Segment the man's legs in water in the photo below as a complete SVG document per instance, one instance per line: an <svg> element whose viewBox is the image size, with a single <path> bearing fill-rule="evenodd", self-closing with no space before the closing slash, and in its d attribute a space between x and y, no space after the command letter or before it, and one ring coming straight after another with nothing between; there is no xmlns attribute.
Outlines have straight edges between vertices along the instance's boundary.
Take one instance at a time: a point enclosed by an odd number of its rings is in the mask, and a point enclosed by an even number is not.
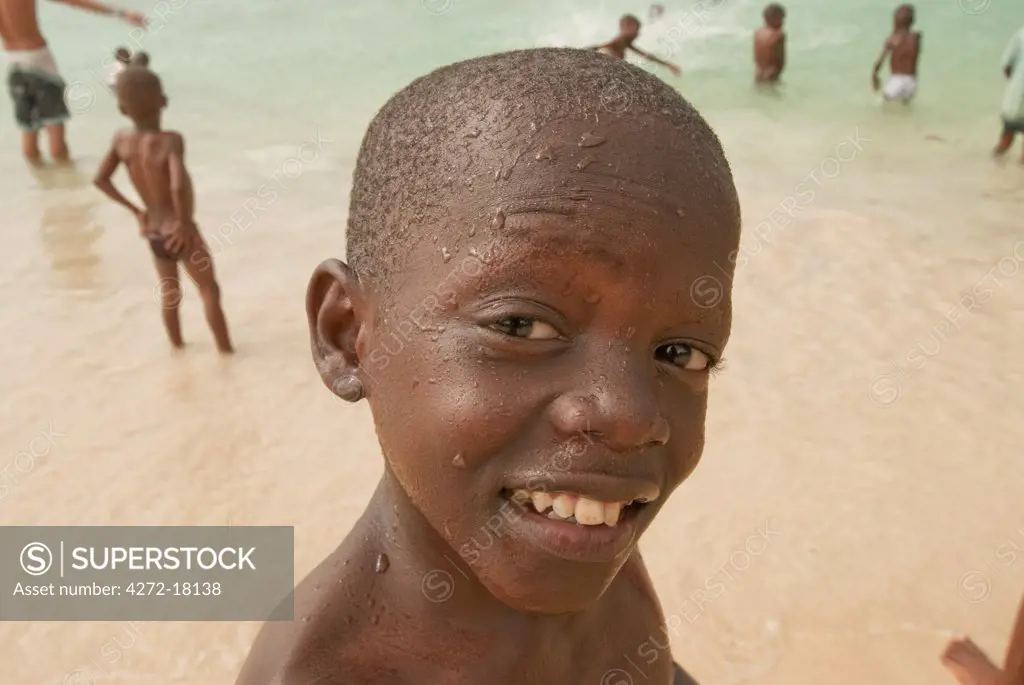
<svg viewBox="0 0 1024 685"><path fill-rule="evenodd" d="M56 162L66 163L70 161L70 156L65 137L65 125L62 123L45 127L49 138L49 146L52 159Z"/></svg>

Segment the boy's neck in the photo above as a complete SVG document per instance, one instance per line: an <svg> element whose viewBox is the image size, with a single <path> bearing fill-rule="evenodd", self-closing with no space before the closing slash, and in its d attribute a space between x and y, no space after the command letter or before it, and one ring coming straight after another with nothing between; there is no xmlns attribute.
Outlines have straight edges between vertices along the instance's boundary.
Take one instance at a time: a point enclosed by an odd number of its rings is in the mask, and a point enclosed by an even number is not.
<svg viewBox="0 0 1024 685"><path fill-rule="evenodd" d="M452 580L454 585L451 596L443 601L443 621L469 626L483 638L494 630L505 634L510 625L525 628L519 634L531 638L520 647L526 652L551 640L557 640L571 630L574 623L586 619L587 612L546 616L519 612L501 602L480 582L469 565L428 522L409 499L393 474L387 469L365 513L348 537L353 543L351 547L343 543L342 555L359 561L359 567L374 567L380 554L387 556L391 572L354 582L371 584L384 595L378 600L391 606L400 605L407 616L416 616L421 625L429 625L437 620L439 603L426 597L424 588L427 581Z"/></svg>
<svg viewBox="0 0 1024 685"><path fill-rule="evenodd" d="M134 120L135 130L138 132L161 132L161 119L159 115L151 118L139 119Z"/></svg>

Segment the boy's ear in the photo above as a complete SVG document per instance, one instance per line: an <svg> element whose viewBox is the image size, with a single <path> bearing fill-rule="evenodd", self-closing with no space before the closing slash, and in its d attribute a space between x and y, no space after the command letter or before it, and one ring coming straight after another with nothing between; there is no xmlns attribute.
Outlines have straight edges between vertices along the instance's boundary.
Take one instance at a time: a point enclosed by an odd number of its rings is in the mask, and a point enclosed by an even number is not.
<svg viewBox="0 0 1024 685"><path fill-rule="evenodd" d="M355 403L367 395L369 379L360 367L357 346L359 336L366 322L367 297L356 272L338 259L329 259L320 264L313 273L307 291L306 304L313 358L324 384L341 399Z"/></svg>

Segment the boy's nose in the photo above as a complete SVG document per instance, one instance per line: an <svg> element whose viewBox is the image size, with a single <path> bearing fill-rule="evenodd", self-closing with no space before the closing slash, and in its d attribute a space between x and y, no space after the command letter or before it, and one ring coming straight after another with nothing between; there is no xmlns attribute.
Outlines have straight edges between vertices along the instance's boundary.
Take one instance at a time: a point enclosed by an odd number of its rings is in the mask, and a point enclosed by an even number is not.
<svg viewBox="0 0 1024 685"><path fill-rule="evenodd" d="M563 394L553 402L553 422L558 433L565 439L581 435L600 443L617 452L626 452L649 446L666 444L670 436L670 427L660 408L656 392L656 380L651 374L651 368L634 360L627 361L618 356L613 364L607 357L599 370L587 369L593 373L591 382L579 385L574 391Z"/></svg>

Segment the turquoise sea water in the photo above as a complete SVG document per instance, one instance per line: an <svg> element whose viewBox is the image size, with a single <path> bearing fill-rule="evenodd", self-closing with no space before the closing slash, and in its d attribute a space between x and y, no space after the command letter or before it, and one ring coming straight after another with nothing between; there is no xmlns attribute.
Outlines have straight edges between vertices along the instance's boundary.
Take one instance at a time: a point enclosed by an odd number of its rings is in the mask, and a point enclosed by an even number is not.
<svg viewBox="0 0 1024 685"><path fill-rule="evenodd" d="M350 166L368 119L389 96L412 79L446 63L508 49L545 45L584 46L613 36L623 11L647 18L647 4L625 0L604 1L388 0L354 3L331 0L267 0L210 2L176 0L157 4L131 3L155 17L150 34L142 36L116 21L43 1L40 11L44 29L72 91L77 115L70 134L79 156L98 157L114 128L122 123L102 82L110 51L118 44L136 44L153 55L153 67L163 76L171 101L166 124L184 129L199 159L229 173L242 152L297 144L318 127L336 133L335 163ZM788 4L789 61L782 98L759 97L751 87L751 32L760 22L761 0L705 0L701 10L689 1L668 2L661 21L643 27L639 45L682 64L684 76L677 80L660 71L720 129L734 159L748 159L770 173L772 164L836 142L859 125L880 131L878 105L869 85L870 68L891 25L892 2L885 0L796 0ZM1003 81L998 62L1007 39L1024 20L1024 5L1004 0L928 0L918 3L918 28L925 33L919 95L910 116L888 116L884 146L913 167L917 149L944 146L943 154L975 156L994 142ZM14 132L8 101L0 103L0 128L9 142ZM9 169L14 151L5 144L2 167Z"/></svg>

